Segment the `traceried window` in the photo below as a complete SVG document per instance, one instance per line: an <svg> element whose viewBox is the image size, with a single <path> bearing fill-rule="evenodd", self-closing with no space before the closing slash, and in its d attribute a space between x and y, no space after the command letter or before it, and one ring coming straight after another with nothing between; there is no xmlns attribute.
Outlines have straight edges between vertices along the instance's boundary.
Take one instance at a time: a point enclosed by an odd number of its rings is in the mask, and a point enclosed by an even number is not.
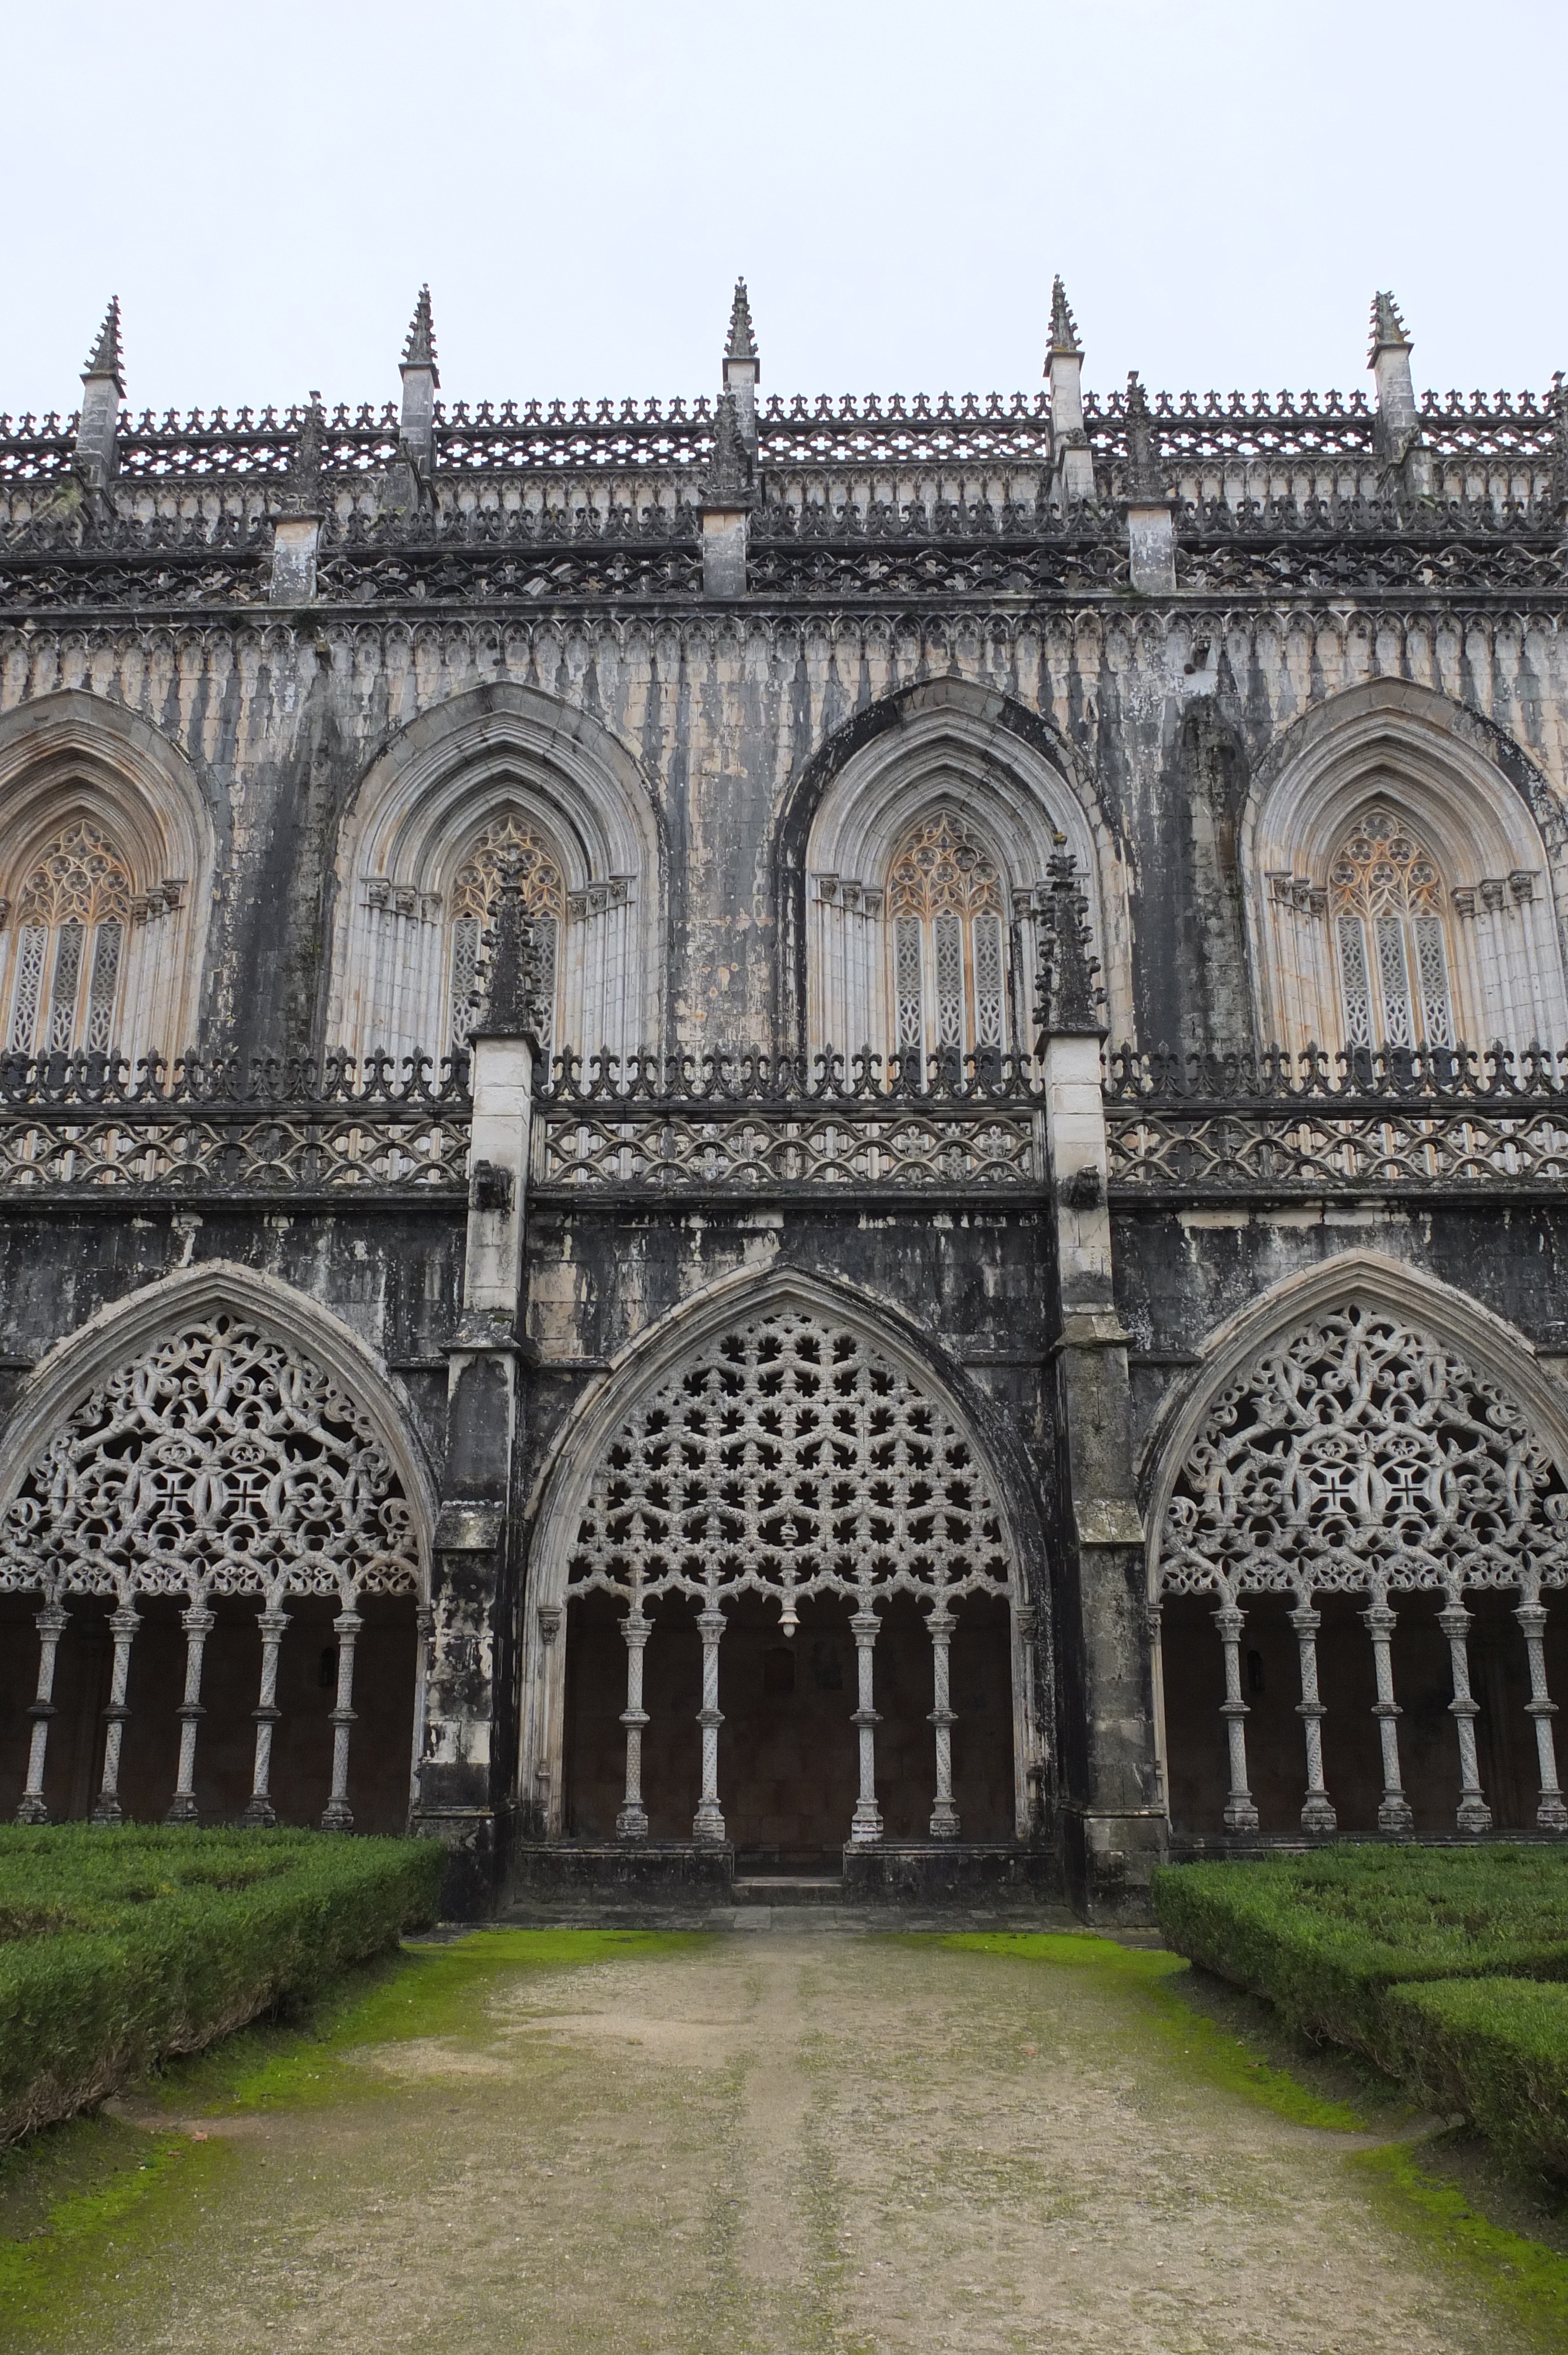
<svg viewBox="0 0 1568 2355"><path fill-rule="evenodd" d="M1007 946L1002 881L995 861L955 812L941 809L925 819L906 837L890 868L886 904L891 943L895 1047L901 1055L1004 1048L1007 1043Z"/></svg>
<svg viewBox="0 0 1568 2355"><path fill-rule="evenodd" d="M1365 812L1330 865L1330 911L1335 937L1347 1045L1368 1047L1450 1046L1455 1042L1444 888L1437 867L1417 837L1386 807L1375 805Z"/></svg>
<svg viewBox="0 0 1568 2355"><path fill-rule="evenodd" d="M132 889L125 865L109 839L90 820L78 819L63 829L28 873L17 896L7 1039L11 1050L25 1054L108 1050L115 1042Z"/></svg>
<svg viewBox="0 0 1568 2355"><path fill-rule="evenodd" d="M508 867L515 868L521 891L523 914L534 923L547 972L556 970L558 943L566 915L565 885L556 853L524 817L508 811L486 827L455 877L449 896L449 1006L453 1047L465 1045L482 984L485 957L482 938L493 916L502 877Z"/></svg>

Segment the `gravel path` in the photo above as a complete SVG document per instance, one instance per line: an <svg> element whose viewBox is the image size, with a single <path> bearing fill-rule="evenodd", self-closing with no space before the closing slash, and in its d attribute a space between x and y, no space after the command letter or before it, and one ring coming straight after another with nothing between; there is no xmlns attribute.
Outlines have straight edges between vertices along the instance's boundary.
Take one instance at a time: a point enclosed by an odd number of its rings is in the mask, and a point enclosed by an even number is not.
<svg viewBox="0 0 1568 2355"><path fill-rule="evenodd" d="M599 2355L601 2350L835 2350L1088 2355L1511 2355L1521 2343L1380 2218L1346 2160L1348 2137L1299 2126L1194 2076L1116 1975L945 1948L934 1941L825 1933L806 1920L766 1936L717 1935L681 1952L499 1977L474 2033L380 2045L356 2053L347 2092L324 2105L239 2116L211 2128L225 2147L184 2207L165 2209L151 2247L130 2235L113 2260L120 2310L67 2343L122 2355L281 2355L284 2352Z"/></svg>

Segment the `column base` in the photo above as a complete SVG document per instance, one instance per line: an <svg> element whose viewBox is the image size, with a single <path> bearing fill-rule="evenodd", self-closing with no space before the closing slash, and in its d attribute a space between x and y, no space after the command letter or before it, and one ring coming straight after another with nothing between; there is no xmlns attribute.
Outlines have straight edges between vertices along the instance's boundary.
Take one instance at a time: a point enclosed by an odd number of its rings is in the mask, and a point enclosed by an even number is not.
<svg viewBox="0 0 1568 2355"><path fill-rule="evenodd" d="M16 1824L37 1826L48 1824L49 1817L48 1806L41 1795L26 1795L16 1807L14 1817Z"/></svg>
<svg viewBox="0 0 1568 2355"><path fill-rule="evenodd" d="M1555 1833L1568 1832L1568 1805L1560 1794L1542 1794L1537 1809L1536 1819L1538 1828L1545 1831Z"/></svg>
<svg viewBox="0 0 1568 2355"><path fill-rule="evenodd" d="M278 1821L276 1811L267 1795L254 1795L238 1820L240 1828L263 1828L275 1827Z"/></svg>
<svg viewBox="0 0 1568 2355"><path fill-rule="evenodd" d="M1227 1832L1236 1836L1255 1834L1261 1826L1257 1808L1248 1800L1234 1800L1227 1803L1223 1817Z"/></svg>
<svg viewBox="0 0 1568 2355"><path fill-rule="evenodd" d="M330 1832L347 1832L352 1830L354 1822L352 1810L344 1800L330 1801L320 1820L320 1829Z"/></svg>
<svg viewBox="0 0 1568 2355"><path fill-rule="evenodd" d="M1402 1837L1413 1837L1414 1829L1413 1810L1408 1801L1402 1796L1386 1797L1380 1803L1377 1815L1379 1831Z"/></svg>
<svg viewBox="0 0 1568 2355"><path fill-rule="evenodd" d="M199 1822L199 1810L193 1795L177 1795L167 1810L164 1821L169 1825Z"/></svg>
<svg viewBox="0 0 1568 2355"><path fill-rule="evenodd" d="M1315 1835L1333 1834L1338 1828L1337 1812L1326 1795L1314 1795L1307 1799L1301 1811L1300 1820L1303 1830Z"/></svg>
<svg viewBox="0 0 1568 2355"><path fill-rule="evenodd" d="M1492 1811L1483 1798L1478 1796L1462 1799L1457 1812L1457 1827L1462 1833L1476 1834L1490 1832L1493 1823Z"/></svg>

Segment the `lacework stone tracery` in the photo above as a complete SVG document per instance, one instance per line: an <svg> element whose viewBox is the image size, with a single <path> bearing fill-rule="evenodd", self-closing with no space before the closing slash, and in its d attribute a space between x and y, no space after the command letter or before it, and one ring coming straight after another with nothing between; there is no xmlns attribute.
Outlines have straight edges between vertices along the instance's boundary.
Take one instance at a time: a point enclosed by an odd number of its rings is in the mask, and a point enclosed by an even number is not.
<svg viewBox="0 0 1568 2355"><path fill-rule="evenodd" d="M341 1595L414 1590L418 1555L408 1506L393 1465L364 1412L320 1369L283 1342L225 1314L176 1330L96 1389L36 1459L6 1518L0 1589L44 1586L49 1593L183 1594L195 1604L211 1593Z"/></svg>
<svg viewBox="0 0 1568 2355"><path fill-rule="evenodd" d="M215 1624L212 1597L249 1593L261 1598L262 1667L252 1794L247 1821L274 1821L269 1786L279 1659L289 1595L333 1596L339 1602L332 1792L323 1823L332 1829L350 1828L347 1790L355 1647L362 1594L416 1592L419 1554L408 1502L392 1462L364 1411L313 1361L239 1317L222 1313L182 1326L97 1386L35 1459L8 1513L0 1547L0 1591L42 1590L40 1678L22 1821L46 1821L43 1785L55 1661L70 1595L112 1596L113 1663L97 1821L119 1820L119 1765L139 1597L183 1596L186 1655L178 1772L169 1820L194 1820L196 1749L205 1646Z"/></svg>
<svg viewBox="0 0 1568 2355"><path fill-rule="evenodd" d="M879 1601L906 1593L926 1604L934 1648L938 1771L933 1833L956 1836L959 1822L952 1800L948 1658L955 1604L967 1594L1009 1594L1012 1576L999 1514L968 1441L943 1409L861 1337L802 1310L779 1310L723 1334L658 1386L617 1431L596 1472L567 1572L569 1593L606 1592L623 1602L629 1660L627 1797L618 1823L623 1838L647 1834L641 1786L641 1655L652 1628L645 1606L657 1596L683 1595L697 1603L704 1646L703 1796L694 1829L699 1839L725 1837L716 1790L718 1658L725 1603L747 1593L776 1598L785 1636L793 1636L800 1597L831 1594L850 1600L858 1654L861 1786L851 1838L873 1842L882 1832L874 1789L872 1663Z"/></svg>
<svg viewBox="0 0 1568 2355"><path fill-rule="evenodd" d="M1568 1815L1558 1789L1544 1671L1542 1589L1568 1583L1568 1485L1509 1393L1441 1342L1387 1312L1355 1304L1314 1320L1265 1350L1215 1398L1177 1476L1162 1530L1160 1585L1162 1595L1212 1593L1224 1652L1232 1789L1224 1818L1231 1830L1255 1831L1259 1818L1247 1789L1240 1655L1244 1594L1293 1593L1308 1753L1307 1828L1332 1830L1336 1818L1324 1786L1314 1595L1353 1591L1368 1598L1362 1617L1373 1646L1385 1793L1378 1818L1384 1830L1409 1831L1414 1821L1401 1785L1390 1647L1396 1619L1389 1594L1421 1590L1443 1596L1437 1622L1449 1641L1462 1781L1459 1828L1487 1829L1491 1819L1480 1789L1466 1643L1466 1589L1509 1588L1521 1595L1516 1614L1528 1646L1542 1784L1539 1823L1568 1829Z"/></svg>
<svg viewBox="0 0 1568 2355"><path fill-rule="evenodd" d="M899 1051L956 1050L1005 1046L1005 995L1004 906L1000 868L956 813L944 808L923 819L906 837L889 870L886 905L893 935L896 1042Z"/></svg>
<svg viewBox="0 0 1568 2355"><path fill-rule="evenodd" d="M466 1040L482 976L484 933L493 916L503 873L510 868L516 875L522 914L532 922L545 971L554 974L557 936L567 913L565 881L556 854L525 817L508 810L489 824L453 879L449 897L449 918L451 929L450 972L451 1036L459 1045Z"/></svg>

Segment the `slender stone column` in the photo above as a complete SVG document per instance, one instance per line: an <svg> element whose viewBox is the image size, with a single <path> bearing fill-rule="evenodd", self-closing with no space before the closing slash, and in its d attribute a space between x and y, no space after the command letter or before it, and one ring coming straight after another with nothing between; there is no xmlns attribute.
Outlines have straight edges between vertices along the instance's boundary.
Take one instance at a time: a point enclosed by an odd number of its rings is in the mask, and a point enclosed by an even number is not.
<svg viewBox="0 0 1568 2355"><path fill-rule="evenodd" d="M1457 1828L1463 1832L1481 1833L1491 1828L1492 1816L1479 1785L1474 1721L1480 1711L1469 1687L1467 1636L1472 1615L1455 1593L1438 1616L1438 1624L1449 1642L1454 1694L1449 1709L1457 1723L1461 1774L1461 1796L1457 1814Z"/></svg>
<svg viewBox="0 0 1568 2355"><path fill-rule="evenodd" d="M1361 1616L1372 1643L1377 1698L1372 1713L1378 1721L1384 1789L1378 1811L1379 1829L1406 1837L1414 1831L1414 1814L1403 1789L1398 1750L1397 1720L1402 1713L1393 1698L1391 1655L1391 1642L1397 1617L1380 1593Z"/></svg>
<svg viewBox="0 0 1568 2355"><path fill-rule="evenodd" d="M1327 1711L1319 1698L1316 1639L1322 1617L1305 1594L1289 1616L1298 1639L1302 1698L1296 1710L1303 1722L1307 1764L1307 1793L1301 1814L1302 1828L1310 1833L1332 1833L1337 1828L1337 1816L1324 1785L1320 1723Z"/></svg>
<svg viewBox="0 0 1568 2355"><path fill-rule="evenodd" d="M320 1821L323 1830L350 1831L354 1818L347 1799L351 1732L357 1716L352 1706L355 1643L365 1623L352 1606L338 1614L334 1623L338 1638L337 1684L335 1704L329 1717L334 1731L332 1785L328 1804Z"/></svg>
<svg viewBox="0 0 1568 2355"><path fill-rule="evenodd" d="M48 1603L34 1615L40 1640L40 1652L36 1697L27 1712L32 1721L29 1757L24 1795L15 1813L18 1824L44 1824L49 1820L43 1788L49 1726L55 1713L52 1694L58 1645L68 1622L68 1614L58 1600Z"/></svg>
<svg viewBox="0 0 1568 2355"><path fill-rule="evenodd" d="M127 1600L120 1604L108 1621L114 1641L110 1700L103 1712L107 1727L101 1791L92 1811L91 1821L101 1825L113 1825L123 1819L118 1792L123 1727L130 1714L126 1702L132 1642L142 1621L132 1604Z"/></svg>
<svg viewBox="0 0 1568 2355"><path fill-rule="evenodd" d="M1559 1785L1552 1719L1557 1708L1548 1696L1543 1647L1546 1611L1537 1596L1521 1602L1514 1613L1526 1639L1532 1696L1525 1707L1534 1722L1540 1775L1540 1794L1536 1818L1539 1828L1558 1833L1568 1831L1568 1812Z"/></svg>
<svg viewBox="0 0 1568 2355"><path fill-rule="evenodd" d="M1235 1604L1226 1602L1213 1614L1224 1647L1226 1695L1220 1712L1226 1721L1229 1760L1230 1788L1223 1817L1227 1831L1238 1834L1255 1833L1259 1827L1259 1816L1248 1788L1245 1721L1249 1711L1241 1691L1239 1647L1245 1615Z"/></svg>
<svg viewBox="0 0 1568 2355"><path fill-rule="evenodd" d="M268 1606L257 1615L262 1637L262 1660L259 1704L253 1713L256 1728L252 1796L239 1820L245 1827L264 1828L277 1823L276 1812L270 1801L270 1780L273 1729L281 1713L275 1702L281 1641L290 1618L279 1607Z"/></svg>
<svg viewBox="0 0 1568 2355"><path fill-rule="evenodd" d="M181 1721L181 1736L175 1792L164 1819L169 1823L197 1821L198 1812L194 1794L194 1774L197 1729L205 1712L199 1700L207 1638L215 1624L215 1614L202 1604L192 1604L181 1616L186 1637L186 1656L184 1696L176 1712Z"/></svg>
<svg viewBox="0 0 1568 2355"><path fill-rule="evenodd" d="M696 1624L703 1642L702 1706L697 1719L702 1733L702 1790L693 1828L695 1840L718 1844L726 1838L725 1822L719 1805L717 1785L717 1733L724 1721L718 1706L719 1646L726 1625L723 1612L715 1606L699 1614Z"/></svg>
<svg viewBox="0 0 1568 2355"><path fill-rule="evenodd" d="M929 1612L927 1621L933 1649L934 1707L928 1718L936 1732L936 1796L928 1829L935 1839L958 1838L961 1828L953 1796L951 1729L957 1720L950 1704L950 1640L956 1623L954 1614L942 1604Z"/></svg>
<svg viewBox="0 0 1568 2355"><path fill-rule="evenodd" d="M642 1706L643 1654L651 1631L651 1623L644 1617L638 1599L621 1628L627 1649L627 1705L620 1721L626 1729L626 1779L624 1801L617 1817L617 1836L623 1840L646 1839L649 1828L641 1790L641 1733L650 1718Z"/></svg>
<svg viewBox="0 0 1568 2355"><path fill-rule="evenodd" d="M852 1820L850 1845L868 1848L881 1843L884 1827L875 1795L874 1729L879 1720L874 1706L874 1648L879 1628L876 1612L865 1607L851 1616L850 1625L857 1648L857 1707L851 1721L858 1730L859 1755L859 1792Z"/></svg>

